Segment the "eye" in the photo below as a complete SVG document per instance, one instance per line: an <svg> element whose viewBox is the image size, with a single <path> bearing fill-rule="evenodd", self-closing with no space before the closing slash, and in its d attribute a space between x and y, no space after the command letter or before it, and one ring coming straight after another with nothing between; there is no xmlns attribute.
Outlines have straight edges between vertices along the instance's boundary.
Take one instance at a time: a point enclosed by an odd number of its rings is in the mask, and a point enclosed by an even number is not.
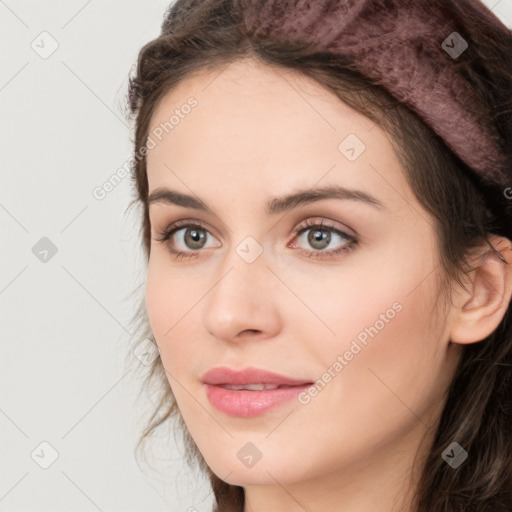
<svg viewBox="0 0 512 512"><path fill-rule="evenodd" d="M327 257L340 254L351 250L357 243L357 239L353 236L331 225L324 224L323 220L319 222L312 222L308 219L305 224L305 227L299 226L296 231L298 240L301 240L303 244L313 248L315 250L305 249L309 256L317 258ZM325 250L333 241L336 242L336 239L343 244L337 248L334 248L329 250Z"/></svg>
<svg viewBox="0 0 512 512"><path fill-rule="evenodd" d="M328 258L351 250L357 243L357 239L332 225L324 224L323 221L315 222L309 220L297 227L294 232L296 236L295 239L301 240L301 244L307 244L314 249L302 249L308 257L317 258ZM176 221L160 233L156 241L161 242L167 242L168 250L178 259L192 258L200 256L201 250L207 248L208 239L213 237L208 230L200 221ZM343 244L337 248L325 250L336 239ZM295 248L298 243L294 242L290 247ZM220 243L212 246L219 247Z"/></svg>
<svg viewBox="0 0 512 512"><path fill-rule="evenodd" d="M198 251L207 247L206 244L208 237L212 237L206 227L199 222L179 221L174 223L164 230L156 240L162 242L173 241L167 245L170 252L174 254L179 258L188 257L196 257ZM178 245L178 249L174 248L174 245ZM187 251L192 251L191 254Z"/></svg>

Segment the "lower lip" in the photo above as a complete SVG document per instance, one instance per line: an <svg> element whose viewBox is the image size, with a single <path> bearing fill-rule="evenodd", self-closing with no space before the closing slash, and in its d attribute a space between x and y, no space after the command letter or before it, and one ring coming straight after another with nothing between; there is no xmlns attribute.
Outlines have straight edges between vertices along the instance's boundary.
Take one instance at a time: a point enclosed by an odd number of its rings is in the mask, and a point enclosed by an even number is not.
<svg viewBox="0 0 512 512"><path fill-rule="evenodd" d="M215 408L222 412L231 416L242 417L253 417L262 414L284 402L288 401L294 398L303 391L309 388L312 384L279 388L259 391L241 390L231 390L215 385L206 385L206 393L209 400Z"/></svg>

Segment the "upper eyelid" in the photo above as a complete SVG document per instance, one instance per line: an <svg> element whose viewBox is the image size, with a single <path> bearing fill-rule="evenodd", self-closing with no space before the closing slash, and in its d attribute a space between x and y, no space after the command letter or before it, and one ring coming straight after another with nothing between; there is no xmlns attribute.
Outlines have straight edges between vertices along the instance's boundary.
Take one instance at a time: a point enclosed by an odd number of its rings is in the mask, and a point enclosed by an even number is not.
<svg viewBox="0 0 512 512"><path fill-rule="evenodd" d="M339 232L351 238L357 238L358 236L354 231L346 226L341 227L335 226L336 222L322 217L320 221L316 220L311 220L309 218L300 223L294 228L294 232L301 232L305 230L310 229L317 227L324 228L328 230ZM306 224L301 227L301 226L304 222Z"/></svg>

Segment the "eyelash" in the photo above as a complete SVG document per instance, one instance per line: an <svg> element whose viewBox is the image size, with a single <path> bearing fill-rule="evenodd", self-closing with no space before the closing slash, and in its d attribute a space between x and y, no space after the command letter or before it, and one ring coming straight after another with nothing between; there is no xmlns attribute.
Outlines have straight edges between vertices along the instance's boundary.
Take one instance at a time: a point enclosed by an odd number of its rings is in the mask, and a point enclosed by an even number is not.
<svg viewBox="0 0 512 512"><path fill-rule="evenodd" d="M306 231L315 228L320 231L328 231L336 234L349 242L340 248L328 251L312 250L305 250L308 257L312 257L316 259L322 259L326 257L336 256L351 251L358 242L356 238L330 225L319 222L312 221L311 224L309 220L297 227L294 233L297 238ZM159 233L159 237L154 240L161 243L168 241L174 233L184 228L199 229L208 232L208 229L199 221L177 221L169 226L164 230ZM190 259L200 256L200 250L192 251L178 251L168 246L168 251L175 255L175 259Z"/></svg>

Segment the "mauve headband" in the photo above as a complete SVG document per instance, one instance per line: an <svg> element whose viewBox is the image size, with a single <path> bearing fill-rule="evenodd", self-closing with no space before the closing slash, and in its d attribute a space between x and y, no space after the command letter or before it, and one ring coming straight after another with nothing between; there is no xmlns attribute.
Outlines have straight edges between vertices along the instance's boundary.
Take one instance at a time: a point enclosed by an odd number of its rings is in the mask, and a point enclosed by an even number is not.
<svg viewBox="0 0 512 512"><path fill-rule="evenodd" d="M427 0L388 1L384 0L296 0L290 5L288 0L270 0L256 9L252 0L239 0L243 30L250 35L275 37L307 44L316 51L344 55L363 74L385 88L398 100L415 112L482 181L482 187L495 187L491 205L505 225L505 236L512 238L512 200L505 197L503 191L512 185L512 173L511 162L502 150L503 141L495 130L489 128L486 116L490 115L464 75L464 67L458 64L471 41L467 41L446 10ZM510 30L478 0L467 0L467 4L480 19L491 25L497 34L504 33L510 38ZM488 198L489 189L483 192Z"/></svg>

